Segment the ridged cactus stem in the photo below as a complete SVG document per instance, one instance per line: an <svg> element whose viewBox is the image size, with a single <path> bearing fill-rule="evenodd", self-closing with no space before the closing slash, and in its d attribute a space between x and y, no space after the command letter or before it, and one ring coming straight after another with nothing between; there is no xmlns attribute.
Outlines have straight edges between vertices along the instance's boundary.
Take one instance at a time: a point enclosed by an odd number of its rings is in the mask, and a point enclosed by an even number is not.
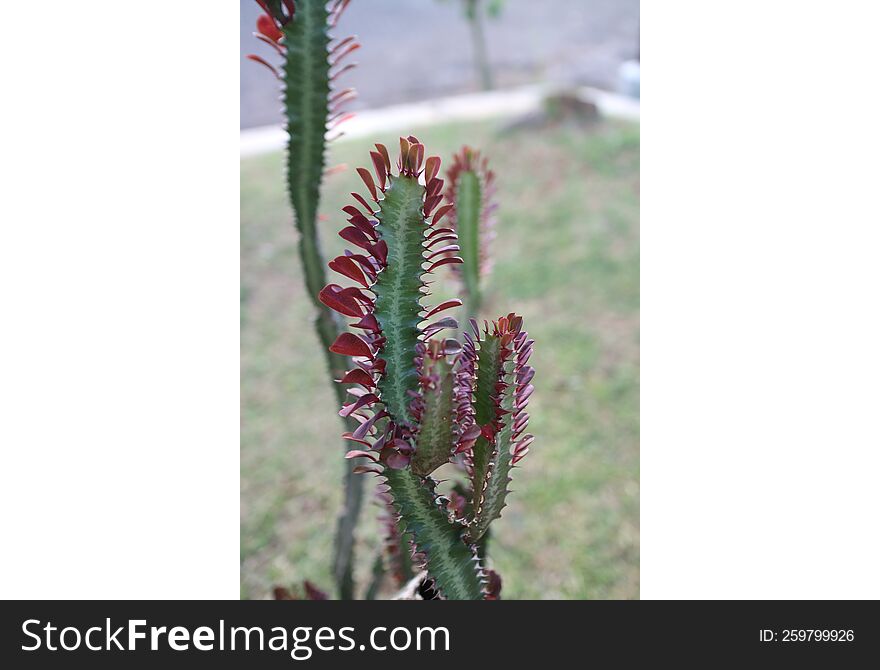
<svg viewBox="0 0 880 670"><path fill-rule="evenodd" d="M494 201L495 185L493 172L488 169L488 160L466 145L453 158L453 163L447 173L448 184L445 195L448 202L455 205L450 217L459 239L461 248L460 255L464 262L454 269L462 284L465 318L480 319L483 306L483 289L480 283L490 270L489 246L493 235L495 205Z"/></svg>
<svg viewBox="0 0 880 670"><path fill-rule="evenodd" d="M329 32L348 3L344 0L329 3L320 0L256 0L266 13L258 19L256 36L284 58L280 71L259 56L250 57L271 69L282 83L284 107L288 137L286 156L287 189L298 234L298 249L307 293L316 310L314 327L333 379L341 378L350 364L346 357L330 351L330 347L343 327L341 320L317 300L317 294L327 281L317 224L320 190L325 170L326 132L346 119L337 108L354 94L349 89L334 94L331 83L344 68L337 68L339 60L359 46L350 38L333 42ZM338 520L334 547L333 570L339 598L353 599L354 532L362 505L363 482L346 470L344 477L344 502ZM345 401L345 390L334 384L337 402ZM347 430L357 427L351 420L343 419Z"/></svg>
<svg viewBox="0 0 880 670"><path fill-rule="evenodd" d="M482 299L480 288L480 220L482 195L480 181L474 171L465 171L460 174L455 211L461 250L460 255L464 261L461 272L467 297L465 301L466 313L469 318L478 318Z"/></svg>
<svg viewBox="0 0 880 670"><path fill-rule="evenodd" d="M474 393L475 420L481 428L481 433L469 454L472 483L471 517L466 533L466 540L477 543L487 532L491 522L500 517L505 506L513 467L527 454L534 437L524 433L529 417L525 410L534 388L531 382L535 372L528 364L534 343L522 329L522 318L512 313L493 322L491 329L485 324L482 337L475 321L471 322L474 336L467 335L462 358L462 365L471 368L476 361L477 372Z"/></svg>

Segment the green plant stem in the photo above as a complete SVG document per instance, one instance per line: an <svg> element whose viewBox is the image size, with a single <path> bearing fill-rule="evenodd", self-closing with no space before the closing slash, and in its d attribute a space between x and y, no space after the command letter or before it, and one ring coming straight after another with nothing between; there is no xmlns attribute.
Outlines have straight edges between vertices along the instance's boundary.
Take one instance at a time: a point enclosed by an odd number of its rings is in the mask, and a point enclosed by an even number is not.
<svg viewBox="0 0 880 670"><path fill-rule="evenodd" d="M385 573L382 551L380 551L376 556L373 563L371 579L364 596L364 600L375 600L381 586Z"/></svg>
<svg viewBox="0 0 880 670"><path fill-rule="evenodd" d="M317 295L326 283L325 262L320 250L317 220L319 197L325 163L325 135L328 117L328 98L330 91L328 52L328 16L326 3L321 0L298 1L295 19L287 23L284 28L287 56L284 67L284 100L289 138L287 150L287 169L288 191L299 236L298 247L308 296L316 309L315 328L332 379L339 379L348 368L347 359L331 352L329 348L343 329L341 321L317 299ZM346 462L343 506L338 519L334 546L333 569L339 597L346 600L354 597L353 565L354 561L354 531L362 505L363 489L362 479L351 474L352 464ZM346 399L345 389L332 381L339 407ZM352 420L343 420L348 432L357 426ZM346 451L351 447L345 443L342 448Z"/></svg>
<svg viewBox="0 0 880 670"><path fill-rule="evenodd" d="M391 491L395 507L400 513L403 526L415 539L416 549L425 556L429 575L434 578L438 590L447 598L453 600L480 600L483 596L483 581L474 548L462 541L461 528L449 523L446 512L438 507L432 483L423 480L409 470L395 470L388 468L384 474Z"/></svg>
<svg viewBox="0 0 880 670"><path fill-rule="evenodd" d="M468 323L471 318L480 323L480 315L482 307L481 300L481 295L479 294L472 296L465 294L463 298L463 302L462 313L465 317L461 321L460 334L469 330Z"/></svg>
<svg viewBox="0 0 880 670"><path fill-rule="evenodd" d="M483 192L479 177L474 171L464 170L460 173L456 199L457 230L461 247L460 254L464 262L461 271L464 287L465 317L478 319L481 305L480 286L480 270L481 216L483 208Z"/></svg>
<svg viewBox="0 0 880 670"><path fill-rule="evenodd" d="M355 588L353 574L355 538L354 534L358 521L363 499L363 478L353 474L352 470L356 463L344 460L345 466L343 478L344 499L342 508L337 519L336 533L334 541L333 572L339 598L343 600L353 600ZM337 321L332 312L320 305L315 324L321 346L325 353L326 362L333 379L338 379L343 376L347 367L347 358L330 352L329 348L340 331ZM347 400L345 388L340 384L332 382L338 406L342 406ZM351 419L342 419L346 431L354 431L358 424ZM343 442L343 449L348 452L350 444Z"/></svg>

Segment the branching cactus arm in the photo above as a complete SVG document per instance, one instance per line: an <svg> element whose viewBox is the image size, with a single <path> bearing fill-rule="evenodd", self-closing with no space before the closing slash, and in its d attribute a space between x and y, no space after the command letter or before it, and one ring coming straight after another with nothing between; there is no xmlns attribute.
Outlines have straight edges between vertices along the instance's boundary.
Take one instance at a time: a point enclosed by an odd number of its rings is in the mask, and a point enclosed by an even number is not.
<svg viewBox="0 0 880 670"><path fill-rule="evenodd" d="M488 160L472 148L466 146L453 156L453 162L447 173L447 186L445 194L447 201L455 205L449 217L459 237L461 249L460 255L464 262L454 269L461 279L465 297L466 315L470 318L479 318L483 300L481 281L488 273L491 267L489 250L494 233L496 203L495 198L495 175L488 167Z"/></svg>
<svg viewBox="0 0 880 670"><path fill-rule="evenodd" d="M416 449L412 461L412 469L416 474L427 476L443 464L449 462L456 435L453 421L454 403L454 379L452 367L441 350L439 342L432 342L432 348L426 352L421 380L421 394L414 406L415 421L419 427L416 443Z"/></svg>
<svg viewBox="0 0 880 670"><path fill-rule="evenodd" d="M522 328L522 318L512 313L493 323L491 332L487 323L481 339L476 322L472 322L474 337L466 333L461 365L469 369L475 360L477 364L475 395L476 422L481 426L481 433L470 453L472 486L472 518L466 534L468 541L477 542L483 537L492 521L500 517L508 496L511 468L527 454L534 437L524 433L529 419L526 408L533 389L534 370L528 363L534 343Z"/></svg>

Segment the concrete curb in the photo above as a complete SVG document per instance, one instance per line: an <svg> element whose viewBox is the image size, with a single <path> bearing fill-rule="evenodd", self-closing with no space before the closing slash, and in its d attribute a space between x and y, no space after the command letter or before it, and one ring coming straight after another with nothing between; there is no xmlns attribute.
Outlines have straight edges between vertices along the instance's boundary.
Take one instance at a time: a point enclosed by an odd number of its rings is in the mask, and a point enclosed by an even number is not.
<svg viewBox="0 0 880 670"><path fill-rule="evenodd" d="M558 90L572 90L546 85L536 85L507 90L468 94L382 108L357 111L355 117L345 123L341 128L345 133L341 140L373 136L389 131L455 121L475 121L490 118L499 118L522 115L537 110L546 95ZM585 87L574 90L583 98L593 101L604 116L638 122L640 105L638 100L593 88ZM281 126L266 126L240 131L240 155L244 157L267 153L283 149L286 141L286 133Z"/></svg>

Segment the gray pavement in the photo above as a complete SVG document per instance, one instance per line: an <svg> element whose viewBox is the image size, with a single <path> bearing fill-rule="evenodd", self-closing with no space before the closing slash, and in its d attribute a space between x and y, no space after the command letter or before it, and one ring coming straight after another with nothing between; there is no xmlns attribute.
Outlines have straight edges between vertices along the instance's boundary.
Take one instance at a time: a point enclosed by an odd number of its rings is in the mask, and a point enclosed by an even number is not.
<svg viewBox="0 0 880 670"><path fill-rule="evenodd" d="M359 98L350 105L351 109L375 108L478 90L472 62L469 33L458 0L353 0L334 33L339 36L358 34L363 47L352 55L359 66L345 75L340 82L358 88ZM507 0L500 19L486 21L488 47L497 83L500 88L535 82L549 82L615 88L618 64L636 55L639 23L639 0ZM259 9L254 0L241 0L241 128L280 123L277 83L267 70L243 58L248 52L269 56L270 51L251 36Z"/></svg>

